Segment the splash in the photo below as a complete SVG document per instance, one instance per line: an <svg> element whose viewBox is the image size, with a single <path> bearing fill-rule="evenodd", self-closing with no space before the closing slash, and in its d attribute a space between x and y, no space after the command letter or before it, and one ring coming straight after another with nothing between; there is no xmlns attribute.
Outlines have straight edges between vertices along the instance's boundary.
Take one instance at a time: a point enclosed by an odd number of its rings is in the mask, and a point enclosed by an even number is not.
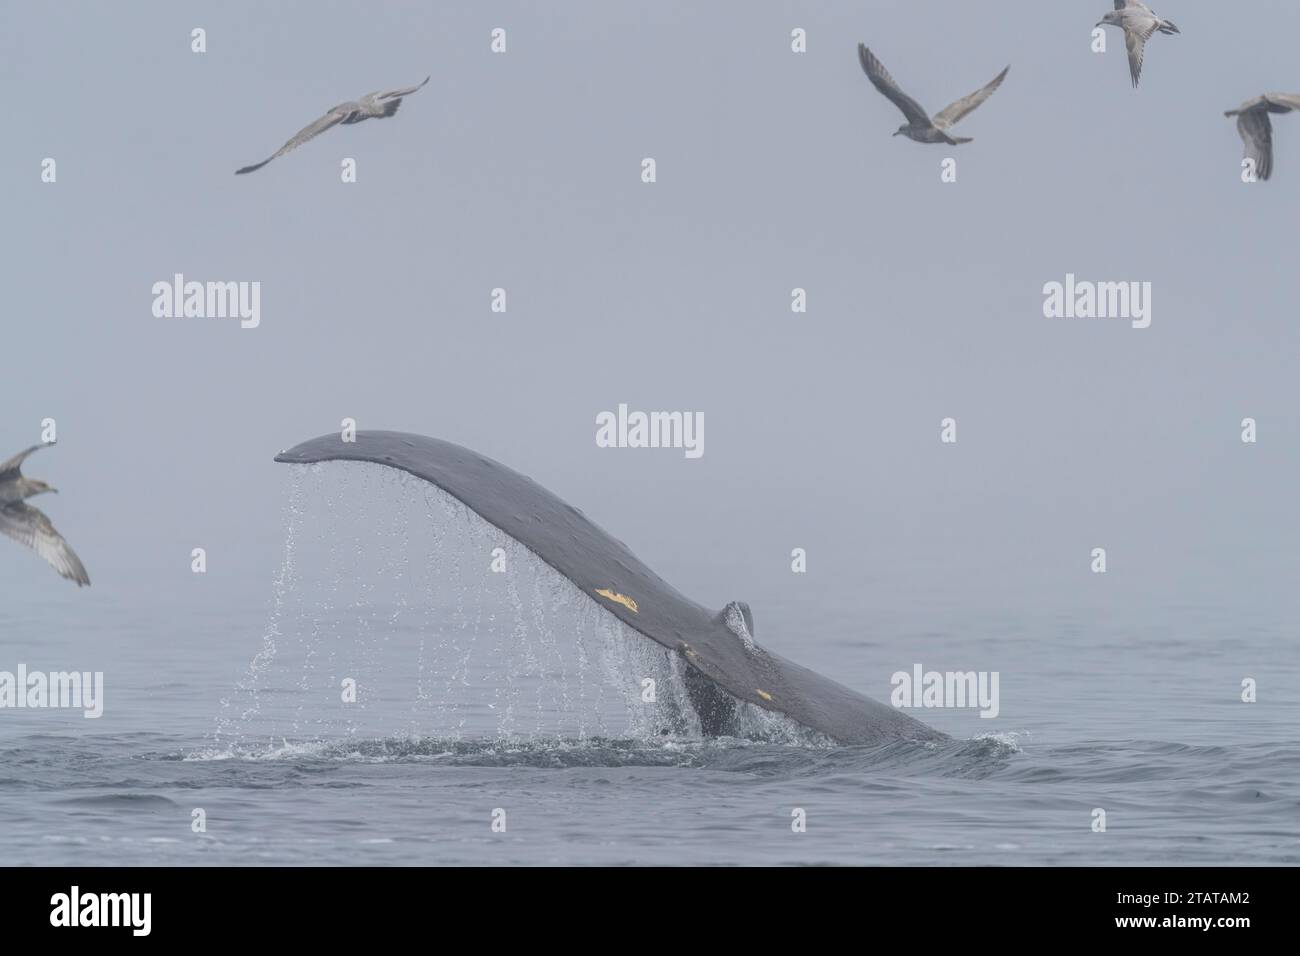
<svg viewBox="0 0 1300 956"><path fill-rule="evenodd" d="M1001 732L984 733L973 736L971 740L977 743L983 743L1000 755L1021 753L1020 738L1029 736L1028 731L1007 731Z"/></svg>
<svg viewBox="0 0 1300 956"><path fill-rule="evenodd" d="M236 695L246 703L236 717L233 712L234 705L231 698L223 698L214 736L218 742L224 737L237 736L238 728L256 719L260 706L258 688L263 676L275 660L286 598L295 585L295 545L302 512L303 490L301 479L292 481L286 512L285 527L285 555L279 572L273 583L273 604L263 636L261 647L250 663L247 672L236 685Z"/></svg>
<svg viewBox="0 0 1300 956"><path fill-rule="evenodd" d="M336 462L291 467L284 560L273 586L273 601L261 646L218 715L213 754L288 753L313 741L434 741L437 747L491 741L500 746L570 748L618 739L659 745L702 738L700 722L687 693L679 657L628 627L530 551L444 491L404 472L366 463ZM745 738L805 746L826 742L780 715L737 701L738 728Z"/></svg>

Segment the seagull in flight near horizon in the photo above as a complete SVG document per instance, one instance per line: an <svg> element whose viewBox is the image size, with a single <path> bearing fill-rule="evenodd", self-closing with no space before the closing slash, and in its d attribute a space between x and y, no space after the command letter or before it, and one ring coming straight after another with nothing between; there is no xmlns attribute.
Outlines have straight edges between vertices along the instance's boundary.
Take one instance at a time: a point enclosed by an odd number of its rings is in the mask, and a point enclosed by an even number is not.
<svg viewBox="0 0 1300 956"><path fill-rule="evenodd" d="M1269 113L1283 114L1300 109L1300 94L1267 93L1244 103L1239 108L1224 112L1227 117L1236 116L1238 131L1245 145L1245 157L1254 161L1257 178L1265 181L1270 178L1273 167L1272 125Z"/></svg>
<svg viewBox="0 0 1300 956"><path fill-rule="evenodd" d="M858 44L860 64L873 85L902 111L907 120L893 135L903 135L920 143L944 143L955 145L971 142L972 138L950 136L948 129L978 107L996 91L1009 71L1009 66L983 88L947 106L932 118L918 102L905 94L875 55L863 43Z"/></svg>
<svg viewBox="0 0 1300 956"><path fill-rule="evenodd" d="M24 503L24 499L46 492L58 492L41 480L27 478L21 474L22 463L30 455L44 446L36 444L0 465L0 532L33 550L48 562L59 574L81 586L91 584L88 575L82 563L63 537L57 532L45 514L38 509Z"/></svg>
<svg viewBox="0 0 1300 956"><path fill-rule="evenodd" d="M333 107L323 116L298 132L270 157L261 162L238 169L235 174L245 174L261 168L278 157L305 143L338 124L348 125L358 123L371 118L384 118L393 116L402 102L402 98L417 91L429 81L430 77L426 77L421 83L411 87L367 94L357 100L346 102Z"/></svg>
<svg viewBox="0 0 1300 956"><path fill-rule="evenodd" d="M1157 32L1169 35L1182 33L1175 24L1158 16L1144 3L1139 0L1114 0L1114 11L1108 12L1095 26L1110 25L1120 27L1124 32L1133 87L1137 88L1142 69L1145 46L1148 39Z"/></svg>

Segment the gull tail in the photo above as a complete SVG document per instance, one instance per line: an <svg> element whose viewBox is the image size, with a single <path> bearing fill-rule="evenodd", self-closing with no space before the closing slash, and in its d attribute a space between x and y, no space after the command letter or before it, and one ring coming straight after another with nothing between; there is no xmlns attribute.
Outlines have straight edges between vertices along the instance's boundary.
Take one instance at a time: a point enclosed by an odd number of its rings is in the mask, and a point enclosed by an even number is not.
<svg viewBox="0 0 1300 956"><path fill-rule="evenodd" d="M973 141L973 137L959 137L947 136L947 142L951 145L959 145L968 143Z"/></svg>
<svg viewBox="0 0 1300 956"><path fill-rule="evenodd" d="M390 117L394 115L402 102L402 98L398 98L384 104L383 117Z"/></svg>

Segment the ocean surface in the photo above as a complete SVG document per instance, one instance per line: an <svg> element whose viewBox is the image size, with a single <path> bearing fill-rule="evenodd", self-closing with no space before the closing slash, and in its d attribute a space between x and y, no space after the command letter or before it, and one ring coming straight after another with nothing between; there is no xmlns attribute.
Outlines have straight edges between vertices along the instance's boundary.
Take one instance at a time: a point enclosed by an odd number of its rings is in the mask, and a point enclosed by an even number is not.
<svg viewBox="0 0 1300 956"><path fill-rule="evenodd" d="M10 593L0 614L0 669L104 671L104 716L88 720L77 710L0 710L0 863L8 865L249 865L758 864L985 865L1292 864L1300 862L1300 670L1291 621L1228 594L1196 604L1045 602L991 609L922 587L869 596L844 588L810 588L804 597L750 595L759 643L876 698L889 700L891 674L913 668L998 671L1000 700L995 719L971 709L917 709L913 715L953 736L950 742L842 748L761 710L747 714L744 738L706 739L693 730L671 660L467 510L414 480L363 464L294 468L285 511L285 560L273 578L250 583L248 601L215 600L204 590L161 592L144 601L92 588L81 600ZM1242 681L1257 678L1257 701L1242 701ZM654 680L656 701L644 700L645 680Z"/></svg>

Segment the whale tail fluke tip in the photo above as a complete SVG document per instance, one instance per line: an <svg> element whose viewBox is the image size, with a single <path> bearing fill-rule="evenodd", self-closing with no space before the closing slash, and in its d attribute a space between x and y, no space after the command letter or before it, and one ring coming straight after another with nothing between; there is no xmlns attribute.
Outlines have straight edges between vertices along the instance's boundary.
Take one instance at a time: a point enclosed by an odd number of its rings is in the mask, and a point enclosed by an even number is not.
<svg viewBox="0 0 1300 956"><path fill-rule="evenodd" d="M741 622L748 636L752 640L755 631L752 613L749 605L742 601L731 601L722 609L717 618L733 630L737 630L736 624Z"/></svg>

